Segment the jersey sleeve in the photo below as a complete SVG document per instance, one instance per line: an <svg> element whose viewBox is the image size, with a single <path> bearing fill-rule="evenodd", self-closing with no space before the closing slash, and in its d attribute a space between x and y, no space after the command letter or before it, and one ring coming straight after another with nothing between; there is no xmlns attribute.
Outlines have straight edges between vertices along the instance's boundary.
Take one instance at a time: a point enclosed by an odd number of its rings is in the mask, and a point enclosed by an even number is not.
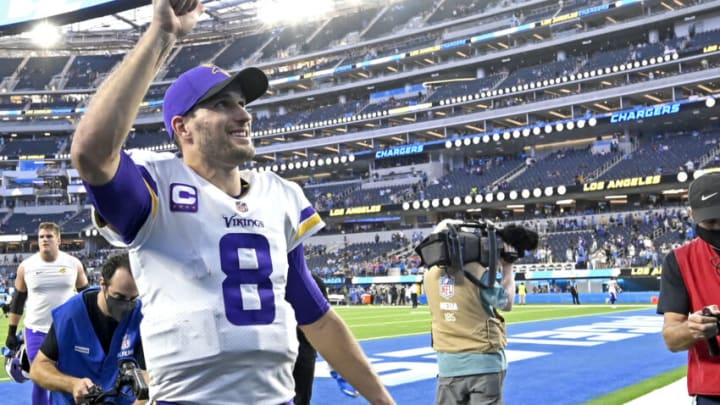
<svg viewBox="0 0 720 405"><path fill-rule="evenodd" d="M288 224L288 228L286 233L288 237L288 250L291 251L325 226L324 222L306 197L298 184L284 180L288 186Z"/></svg>
<svg viewBox="0 0 720 405"><path fill-rule="evenodd" d="M121 157L117 172L111 181L104 185L96 186L84 183L90 200L95 210L97 226L110 225L124 243L128 243L134 239L150 214L156 210L157 204L157 186L146 167L136 164L132 157L122 150Z"/></svg>
<svg viewBox="0 0 720 405"><path fill-rule="evenodd" d="M690 313L690 299L677 260L673 251L666 256L662 269L660 292L657 309L657 314L662 314L669 312L686 315Z"/></svg>
<svg viewBox="0 0 720 405"><path fill-rule="evenodd" d="M320 288L319 284L314 280L308 268L305 260L304 247L300 244L288 254L288 260L289 266L286 290L286 300L291 304L295 311L296 320L299 325L306 325L315 322L325 314L329 309L330 305Z"/></svg>

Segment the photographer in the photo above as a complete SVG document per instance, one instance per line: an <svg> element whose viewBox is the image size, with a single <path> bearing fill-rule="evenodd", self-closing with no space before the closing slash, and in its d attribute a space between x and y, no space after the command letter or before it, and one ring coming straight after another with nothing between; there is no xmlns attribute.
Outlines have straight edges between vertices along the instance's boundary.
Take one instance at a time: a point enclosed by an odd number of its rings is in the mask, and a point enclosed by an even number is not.
<svg viewBox="0 0 720 405"><path fill-rule="evenodd" d="M425 290L431 314L432 344L437 353L439 375L436 404L503 404L503 385L507 367L507 361L504 350L507 343L505 320L497 310L510 311L515 296L515 283L511 263L518 258L518 253L537 248L537 233L513 226L495 230L493 224L477 233L460 221L443 220L430 236L415 249L429 268L424 277ZM501 272L501 282L497 283L496 272Z"/></svg>
<svg viewBox="0 0 720 405"><path fill-rule="evenodd" d="M717 352L718 340L718 322L720 298L720 259L718 255L720 251L720 173L716 172L700 176L689 186L688 197L691 208L691 215L696 224L696 233L699 237L684 246L674 250L666 256L662 271L661 288L657 310L658 314L664 314L663 337L669 350L673 352L689 350L687 383L689 394L696 397L696 404L720 404L720 357Z"/></svg>
<svg viewBox="0 0 720 405"><path fill-rule="evenodd" d="M142 318L137 288L131 272L127 252L108 258L103 266L99 289L93 288L76 295L52 312L53 323L31 368L30 378L36 383L51 391L50 400L52 404L68 404L83 403L83 399L91 392L108 391L114 389L120 373L120 364L129 361L136 362L141 370L145 368L139 333L139 325ZM104 403L127 404L140 404L146 401L135 401L135 396L127 386L123 393L114 398L105 399Z"/></svg>

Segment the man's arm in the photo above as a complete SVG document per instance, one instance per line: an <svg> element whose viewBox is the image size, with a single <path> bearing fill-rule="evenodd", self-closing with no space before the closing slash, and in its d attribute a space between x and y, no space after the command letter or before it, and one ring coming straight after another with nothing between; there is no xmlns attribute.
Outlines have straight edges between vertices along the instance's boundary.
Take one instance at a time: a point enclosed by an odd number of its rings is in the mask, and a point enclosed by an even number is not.
<svg viewBox="0 0 720 405"><path fill-rule="evenodd" d="M16 337L17 329L23 314L25 302L27 298L27 286L24 280L24 265L21 263L17 271L15 282L15 291L10 306L8 325L8 333L5 344L10 350L16 350L18 345Z"/></svg>
<svg viewBox="0 0 720 405"><path fill-rule="evenodd" d="M718 333L716 317L703 316L701 310L693 313L689 316L677 313L669 312L664 312L664 322L662 332L666 345L670 351L677 352L690 349L697 341L707 339L716 336ZM712 313L717 314L720 312L715 304L709 307Z"/></svg>
<svg viewBox="0 0 720 405"><path fill-rule="evenodd" d="M500 262L502 274L501 285L508 297L507 303L504 307L499 309L505 311L511 311L512 309L516 289L512 264L506 262L502 259L500 259Z"/></svg>
<svg viewBox="0 0 720 405"><path fill-rule="evenodd" d="M77 261L76 267L77 271L77 276L75 285L78 292L80 292L88 287L89 282L86 275L84 267L78 259Z"/></svg>
<svg viewBox="0 0 720 405"><path fill-rule="evenodd" d="M71 149L72 164L79 172L83 180L92 185L105 185L114 177L120 162L120 150L135 119L140 105L153 79L169 54L177 39L192 30L202 9L202 4L197 0L191 0L174 3L170 0L153 0L153 19L147 31L125 59L100 88L92 99L74 134Z"/></svg>
<svg viewBox="0 0 720 405"><path fill-rule="evenodd" d="M90 387L94 385L90 379L86 378L78 378L62 373L57 369L56 362L48 358L42 351L38 351L37 355L31 366L30 377L34 382L46 389L53 391L60 391L72 394L75 402L79 403L83 396L87 394Z"/></svg>
<svg viewBox="0 0 720 405"><path fill-rule="evenodd" d="M331 308L317 321L300 327L312 345L317 349L333 368L337 371L373 405L396 404L371 366L368 360L344 323Z"/></svg>

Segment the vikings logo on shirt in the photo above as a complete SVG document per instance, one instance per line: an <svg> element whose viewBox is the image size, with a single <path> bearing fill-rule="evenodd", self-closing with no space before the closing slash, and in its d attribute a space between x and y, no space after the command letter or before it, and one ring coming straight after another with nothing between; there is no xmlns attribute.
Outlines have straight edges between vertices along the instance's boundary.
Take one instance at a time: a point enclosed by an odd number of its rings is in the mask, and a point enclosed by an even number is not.
<svg viewBox="0 0 720 405"><path fill-rule="evenodd" d="M455 283L453 277L446 275L440 278L440 296L444 298L450 298L454 296L454 289Z"/></svg>

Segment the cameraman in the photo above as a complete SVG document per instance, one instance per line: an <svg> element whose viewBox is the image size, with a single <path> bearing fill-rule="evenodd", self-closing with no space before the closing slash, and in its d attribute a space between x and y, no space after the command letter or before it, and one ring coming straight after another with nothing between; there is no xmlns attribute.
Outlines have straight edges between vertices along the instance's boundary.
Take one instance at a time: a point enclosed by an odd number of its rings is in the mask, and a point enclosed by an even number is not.
<svg viewBox="0 0 720 405"><path fill-rule="evenodd" d="M720 251L720 173L714 172L699 177L690 184L688 195L692 217L696 225L697 238L684 246L674 250L666 256L662 271L661 287L657 313L664 314L663 337L669 350L673 352L689 350L687 383L689 395L696 397L696 404L720 404L720 356L713 356L709 351L712 345L717 346L718 323L720 296L720 259L718 255ZM702 314L705 308L711 316Z"/></svg>
<svg viewBox="0 0 720 405"><path fill-rule="evenodd" d="M514 276L511 263L518 258L517 251L532 250L537 246L537 234L517 227L511 227L514 233L503 235L503 230L498 230L497 245L502 247L501 253L489 255L496 261L502 276L499 286L490 270L477 262L467 262L463 257L464 267L455 269L448 265L432 265L435 261L423 257L423 261L432 267L424 274L425 289L431 314L432 344L437 353L439 375L436 400L436 404L503 404L503 385L507 367L507 361L504 350L507 344L505 320L496 310L510 311L514 300L515 290ZM439 234L448 229L448 225L459 225L461 221L443 220L432 233Z"/></svg>
<svg viewBox="0 0 720 405"><path fill-rule="evenodd" d="M145 369L144 358L139 333L139 325L142 318L137 288L130 269L128 254L122 253L109 257L103 265L99 289L93 288L76 295L52 312L53 323L31 368L30 378L36 383L51 391L50 400L52 404L71 404L80 403L93 385L98 385L104 392L113 389L119 374L119 363L126 361L135 361L141 369ZM132 392L105 401L118 404L141 404L147 401L136 401Z"/></svg>

